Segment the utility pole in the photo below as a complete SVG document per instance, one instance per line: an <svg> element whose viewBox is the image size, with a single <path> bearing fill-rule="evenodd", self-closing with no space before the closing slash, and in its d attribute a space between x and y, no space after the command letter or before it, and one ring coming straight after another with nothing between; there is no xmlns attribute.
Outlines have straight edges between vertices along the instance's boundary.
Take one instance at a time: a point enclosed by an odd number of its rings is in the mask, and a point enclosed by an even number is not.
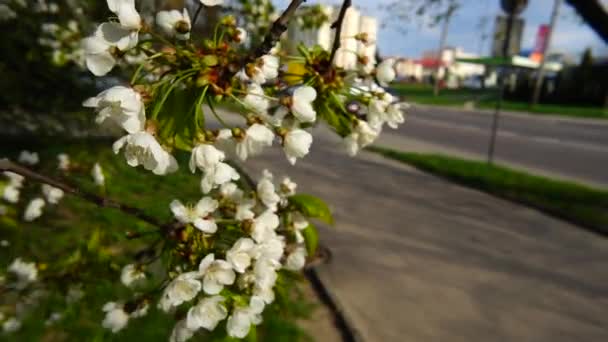
<svg viewBox="0 0 608 342"><path fill-rule="evenodd" d="M531 99L530 106L532 107L538 104L540 98L545 70L546 57L549 51L551 40L555 26L559 13L560 3L561 5L561 0L554 0L554 4L552 14L551 16L549 29L546 38L543 43L543 57L537 72L537 77L536 77L533 95Z"/></svg>
<svg viewBox="0 0 608 342"><path fill-rule="evenodd" d="M527 5L528 0L501 0L501 6L504 12L508 13L506 32L502 48L502 57L504 62L502 66L498 81L499 82L498 97L493 117L491 134L488 148L487 159L488 164L492 164L493 160L501 110L505 87L505 77L507 74L507 70L510 66L511 62L510 53L510 47L513 24L518 14L522 12Z"/></svg>
<svg viewBox="0 0 608 342"><path fill-rule="evenodd" d="M434 76L434 96L439 96L439 73L441 66L442 58L442 54L445 47L449 25L452 16L455 11L458 7L458 4L451 2L443 20L443 24L440 38L437 65L435 69Z"/></svg>

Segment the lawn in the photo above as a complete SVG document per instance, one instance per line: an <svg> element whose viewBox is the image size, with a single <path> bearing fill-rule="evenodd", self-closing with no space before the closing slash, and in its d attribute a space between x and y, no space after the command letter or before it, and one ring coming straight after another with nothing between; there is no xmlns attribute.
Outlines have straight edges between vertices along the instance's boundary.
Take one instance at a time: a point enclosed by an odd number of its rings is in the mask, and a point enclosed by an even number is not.
<svg viewBox="0 0 608 342"><path fill-rule="evenodd" d="M474 101L477 108L486 109L495 109L496 89L479 90L475 89L442 89L439 96L434 97L432 85L424 84L395 83L390 87L393 91L403 97L404 100L416 103L431 105L463 107L466 102ZM575 117L596 118L608 119L608 110L600 107L592 107L565 105L547 104L539 104L530 109L527 102L505 101L503 103L503 109L509 111L517 111L541 114L549 114Z"/></svg>
<svg viewBox="0 0 608 342"><path fill-rule="evenodd" d="M608 235L608 192L597 190L581 185L534 175L500 166L490 165L484 162L468 160L433 154L406 153L380 147L370 147L369 150L390 158L409 164L417 168L466 186L486 192L493 195L530 206L604 235Z"/></svg>
<svg viewBox="0 0 608 342"><path fill-rule="evenodd" d="M12 335L4 335L0 331L0 340L7 338L16 341L166 341L175 322L174 318L160 312L153 301L149 313L145 318L132 319L127 328L115 335L100 326L104 315L101 309L105 302L132 298L133 294L119 282L121 266L133 261L134 253L143 249L144 242L151 242L157 235L149 234L140 239L130 240L125 238L125 232L150 232L155 228L112 209L102 209L67 194L57 206L46 206L43 217L31 223L22 222L18 217L28 199L40 194L40 185L27 181L20 205L0 217L0 240L8 240L10 247L0 247L0 277L11 260L19 256L29 261L35 259L42 268L62 270L62 265L72 265L71 261L87 258L87 263L78 263L77 271L81 279L77 281L68 277L46 289L54 293L32 303L35 308L24 322L20 331ZM44 142L39 144L3 143L0 148L0 156L14 157L21 148L39 152L42 163L35 168L48 174L64 178L89 192L104 193L111 198L145 209L147 213L164 221L170 219L169 202L176 198L189 202L200 200L199 175L194 176L184 167L177 173L163 177L128 166L121 156L115 156L111 150L111 139L70 143ZM257 328L257 340L266 341L308 340L307 336L294 322L295 318L306 317L311 314L312 306L299 290L290 295L276 297L289 297L286 305L269 307L264 314L264 323ZM107 187L103 190L94 185L90 174L91 166L98 161L104 169ZM66 304L65 294L71 285L80 285L87 295L77 304ZM58 172L56 155L60 153L69 153L73 167L67 176ZM3 290L0 281L0 311L11 312L15 309L7 305L11 297L24 295ZM62 313L62 319L56 324L46 326L45 322L52 312ZM196 340L217 341L213 336L199 334ZM187 154L177 154L181 166L187 165ZM291 282L294 277L285 277Z"/></svg>

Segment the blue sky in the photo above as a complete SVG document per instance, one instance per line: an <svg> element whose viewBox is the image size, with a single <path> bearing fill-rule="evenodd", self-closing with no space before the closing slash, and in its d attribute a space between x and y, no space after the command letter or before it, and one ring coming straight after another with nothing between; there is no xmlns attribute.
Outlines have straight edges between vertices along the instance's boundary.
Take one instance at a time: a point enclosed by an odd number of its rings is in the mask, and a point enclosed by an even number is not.
<svg viewBox="0 0 608 342"><path fill-rule="evenodd" d="M491 32L494 18L499 12L499 0L461 0L462 6L453 19L447 41L449 45L463 47L465 51L477 53L480 49L481 34L477 27L481 17L486 16L492 17L486 29ZM586 47L591 47L595 55L608 55L608 46L585 24L576 16L573 10L569 5L562 3L561 12L553 38L551 51L568 53L578 57ZM406 34L390 26L380 29L378 40L380 52L384 55L395 55L413 57L418 57L426 50L436 49L439 37L439 28L430 28L414 23L402 23L407 30ZM522 48L532 48L539 25L549 22L553 0L529 0L529 5L521 15L525 21L525 28L522 43ZM379 8L381 4L388 4L392 0L353 0L353 4L371 15L375 16L381 21L387 14ZM289 0L274 0L280 11L288 4ZM336 4L340 1L327 1L313 0L306 3L315 3ZM484 54L488 54L491 42L487 41L482 48Z"/></svg>

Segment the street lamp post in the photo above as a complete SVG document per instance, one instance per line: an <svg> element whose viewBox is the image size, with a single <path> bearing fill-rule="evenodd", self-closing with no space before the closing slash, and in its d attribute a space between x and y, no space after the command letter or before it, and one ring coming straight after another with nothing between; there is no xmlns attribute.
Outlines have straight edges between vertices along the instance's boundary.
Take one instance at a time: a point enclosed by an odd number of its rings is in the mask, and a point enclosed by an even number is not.
<svg viewBox="0 0 608 342"><path fill-rule="evenodd" d="M502 58L506 62L502 64L502 70L500 71L498 96L493 117L492 128L487 157L487 162L491 165L493 161L500 116L504 94L505 84L505 77L507 73L509 54L509 49L511 38L513 23L518 14L522 12L527 5L528 0L501 0L502 10L508 14L506 32L502 50Z"/></svg>

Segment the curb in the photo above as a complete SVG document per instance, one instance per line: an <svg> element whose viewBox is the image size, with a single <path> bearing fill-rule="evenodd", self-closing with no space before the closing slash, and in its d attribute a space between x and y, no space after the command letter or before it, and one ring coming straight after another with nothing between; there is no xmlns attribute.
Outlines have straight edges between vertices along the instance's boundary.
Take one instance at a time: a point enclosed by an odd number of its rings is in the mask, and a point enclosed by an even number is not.
<svg viewBox="0 0 608 342"><path fill-rule="evenodd" d="M363 340L350 321L345 315L342 306L338 304L336 296L324 285L315 269L309 268L304 271L305 276L311 284L318 297L325 306L329 309L332 314L335 326L340 332L343 342L362 342Z"/></svg>

